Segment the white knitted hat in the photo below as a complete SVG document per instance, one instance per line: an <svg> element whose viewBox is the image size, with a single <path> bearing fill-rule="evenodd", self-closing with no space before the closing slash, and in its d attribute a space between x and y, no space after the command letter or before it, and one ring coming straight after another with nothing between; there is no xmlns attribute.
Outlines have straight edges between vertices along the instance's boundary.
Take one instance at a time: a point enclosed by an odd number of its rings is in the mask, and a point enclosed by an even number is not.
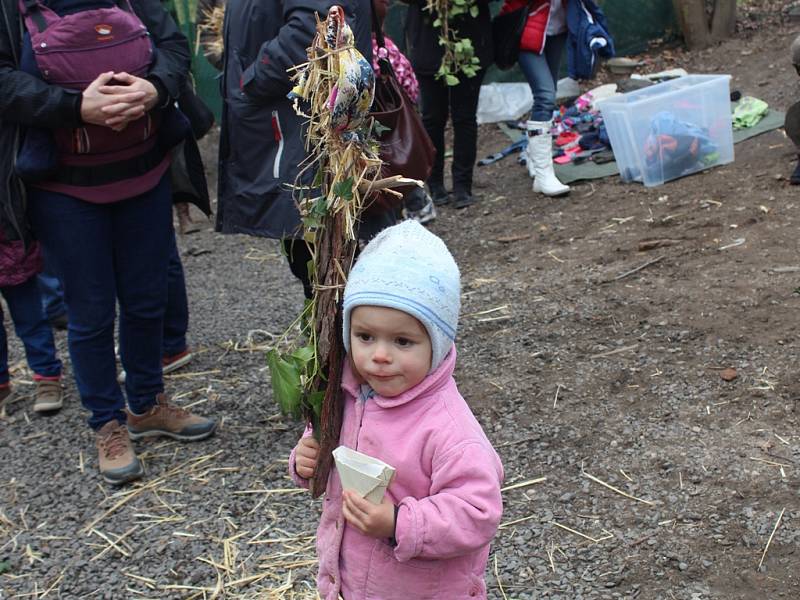
<svg viewBox="0 0 800 600"><path fill-rule="evenodd" d="M393 308L411 315L422 323L430 337L432 348L431 372L436 369L451 349L456 335L460 305L460 276L458 267L443 241L416 221L408 220L382 231L365 248L352 269L345 289L343 305L343 338L346 351L350 351L350 314L355 307L365 305Z"/></svg>

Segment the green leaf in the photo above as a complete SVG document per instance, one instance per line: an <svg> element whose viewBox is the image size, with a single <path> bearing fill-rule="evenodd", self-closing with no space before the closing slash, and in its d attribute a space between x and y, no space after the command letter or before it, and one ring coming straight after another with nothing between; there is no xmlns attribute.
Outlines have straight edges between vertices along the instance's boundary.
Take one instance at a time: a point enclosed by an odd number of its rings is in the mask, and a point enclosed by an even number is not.
<svg viewBox="0 0 800 600"><path fill-rule="evenodd" d="M325 390L313 392L308 394L306 399L308 404L312 409L315 415L318 417L321 415L323 400L324 402Z"/></svg>
<svg viewBox="0 0 800 600"><path fill-rule="evenodd" d="M322 226L322 220L318 217L309 215L304 217L301 219L305 230L311 230L319 228Z"/></svg>
<svg viewBox="0 0 800 600"><path fill-rule="evenodd" d="M474 5L470 7L469 11L472 18L477 18L479 13L479 9L477 5Z"/></svg>
<svg viewBox="0 0 800 600"><path fill-rule="evenodd" d="M267 361L271 376L271 384L274 396L284 414L298 418L302 416L301 398L302 392L300 381L300 371L296 363L288 361L280 355L277 350L273 349L267 353Z"/></svg>
<svg viewBox="0 0 800 600"><path fill-rule="evenodd" d="M448 86L455 86L459 84L459 80L457 77L449 73L445 75L445 81Z"/></svg>
<svg viewBox="0 0 800 600"><path fill-rule="evenodd" d="M304 346L295 350L290 356L297 361L298 366L304 366L315 359L315 352L313 348L309 346Z"/></svg>
<svg viewBox="0 0 800 600"><path fill-rule="evenodd" d="M438 18L433 21L433 26L436 27L441 27L442 23L440 18Z"/></svg>
<svg viewBox="0 0 800 600"><path fill-rule="evenodd" d="M333 186L333 191L334 195L345 200L345 201L349 201L353 199L353 177L348 177L348 178L340 182Z"/></svg>
<svg viewBox="0 0 800 600"><path fill-rule="evenodd" d="M311 187L314 188L319 187L322 185L324 178L324 169L320 168L315 174Z"/></svg>
<svg viewBox="0 0 800 600"><path fill-rule="evenodd" d="M0 574L7 573L10 569L10 563L7 561L0 561Z"/></svg>
<svg viewBox="0 0 800 600"><path fill-rule="evenodd" d="M320 197L315 200L309 213L311 217L321 218L328 214L328 210L327 203L325 197Z"/></svg>

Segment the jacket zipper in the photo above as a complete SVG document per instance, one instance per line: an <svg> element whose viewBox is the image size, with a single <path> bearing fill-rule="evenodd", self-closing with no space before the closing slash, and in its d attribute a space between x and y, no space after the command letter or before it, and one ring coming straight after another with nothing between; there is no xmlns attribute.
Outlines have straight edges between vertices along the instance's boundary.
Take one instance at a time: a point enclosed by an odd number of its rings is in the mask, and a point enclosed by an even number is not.
<svg viewBox="0 0 800 600"><path fill-rule="evenodd" d="M280 163L284 146L284 140L280 123L279 114L277 110L272 110L272 123L274 135L274 139L278 142L278 146L273 165L273 177L278 180L280 176Z"/></svg>
<svg viewBox="0 0 800 600"><path fill-rule="evenodd" d="M364 415L366 403L368 396L361 389L359 395L360 396L361 410L359 421L358 429L355 442L355 446L354 450L358 450L360 434L363 422Z"/></svg>
<svg viewBox="0 0 800 600"><path fill-rule="evenodd" d="M550 19L552 11L552 3L551 1L548 13L547 18L543 32L542 43L542 48L540 54L544 54L546 42L548 36L547 31L549 27ZM534 14L540 10L542 10L548 5L542 5L538 10L533 13Z"/></svg>
<svg viewBox="0 0 800 600"><path fill-rule="evenodd" d="M149 37L149 34L146 30L132 33L131 35L112 43L105 44L101 47L94 48L89 50L98 49L96 50L103 49L112 48L137 39L141 37ZM65 53L84 52L88 50L85 48L63 48L47 49L48 45L43 47L41 45L34 48L36 54L43 55L53 53Z"/></svg>

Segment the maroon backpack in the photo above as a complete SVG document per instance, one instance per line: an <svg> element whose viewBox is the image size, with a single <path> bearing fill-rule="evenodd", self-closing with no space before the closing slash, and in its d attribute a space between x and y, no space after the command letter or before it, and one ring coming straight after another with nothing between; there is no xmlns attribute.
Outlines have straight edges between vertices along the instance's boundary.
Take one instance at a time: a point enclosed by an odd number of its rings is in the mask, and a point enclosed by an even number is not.
<svg viewBox="0 0 800 600"><path fill-rule="evenodd" d="M49 83L76 90L82 91L104 71L125 72L142 78L147 74L153 58L153 46L147 29L133 11L128 0L117 0L119 4L109 8L96 8L61 16L37 0L18 0L30 38L36 63L43 79ZM103 163L99 156L135 148L153 136L157 125L149 113L128 124L124 130L118 133L105 126L86 124L76 129L62 128L54 130L56 144L61 155L70 155L83 165Z"/></svg>

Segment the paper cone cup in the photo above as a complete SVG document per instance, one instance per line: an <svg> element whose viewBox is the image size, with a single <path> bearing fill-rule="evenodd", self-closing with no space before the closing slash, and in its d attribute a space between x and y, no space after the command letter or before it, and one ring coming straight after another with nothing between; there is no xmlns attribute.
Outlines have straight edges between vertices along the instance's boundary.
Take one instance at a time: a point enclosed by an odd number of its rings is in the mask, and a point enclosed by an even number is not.
<svg viewBox="0 0 800 600"><path fill-rule="evenodd" d="M393 467L377 459L343 446L339 446L332 452L343 489L354 491L373 504L380 504L387 488L395 471Z"/></svg>

